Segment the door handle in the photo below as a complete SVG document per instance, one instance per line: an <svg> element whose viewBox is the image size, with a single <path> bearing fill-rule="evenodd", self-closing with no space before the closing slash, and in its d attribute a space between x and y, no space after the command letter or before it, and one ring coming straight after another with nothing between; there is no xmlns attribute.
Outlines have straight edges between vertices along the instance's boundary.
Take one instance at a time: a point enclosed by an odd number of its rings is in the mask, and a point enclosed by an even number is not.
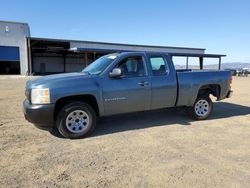
<svg viewBox="0 0 250 188"><path fill-rule="evenodd" d="M138 83L138 85L143 86L148 86L149 84L149 82L143 81L142 81Z"/></svg>

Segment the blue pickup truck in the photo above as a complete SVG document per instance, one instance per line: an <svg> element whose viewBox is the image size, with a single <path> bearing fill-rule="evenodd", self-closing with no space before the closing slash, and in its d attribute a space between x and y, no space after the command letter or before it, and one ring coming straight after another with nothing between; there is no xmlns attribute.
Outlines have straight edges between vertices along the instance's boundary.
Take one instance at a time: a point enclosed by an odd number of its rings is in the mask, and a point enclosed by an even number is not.
<svg viewBox="0 0 250 188"><path fill-rule="evenodd" d="M197 71L188 70L176 71L169 54L163 53L137 52L123 52L106 55L98 59L88 66L82 72L74 73L68 73L46 76L33 80L27 81L25 90L26 98L23 104L25 118L40 128L45 129L57 128L61 135L68 138L80 138L88 136L94 129L96 124L96 118L102 116L108 116L118 114L150 110L172 107L184 106L189 107L193 118L200 120L206 119L211 113L212 109L212 102L209 96L213 94L219 101L232 95L231 87L232 77L230 71L205 71L201 70Z"/></svg>

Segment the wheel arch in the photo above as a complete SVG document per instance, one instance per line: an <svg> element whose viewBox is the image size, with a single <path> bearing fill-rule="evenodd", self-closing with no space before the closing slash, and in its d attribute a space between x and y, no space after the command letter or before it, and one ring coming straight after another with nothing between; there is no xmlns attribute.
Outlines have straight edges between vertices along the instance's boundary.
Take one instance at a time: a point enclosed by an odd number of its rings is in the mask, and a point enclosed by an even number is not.
<svg viewBox="0 0 250 188"><path fill-rule="evenodd" d="M197 98L202 95L208 95L210 94L217 98L217 101L220 97L221 90L221 86L218 84L207 84L200 86L200 87L197 94L196 98Z"/></svg>
<svg viewBox="0 0 250 188"><path fill-rule="evenodd" d="M97 117L98 115L99 117L100 113L99 108L96 97L93 95L87 94L83 94L85 95L79 95L69 96L63 97L57 100L55 104L54 114L54 118L55 120L60 111L61 108L62 110L62 107L72 102L84 102L91 106L95 112Z"/></svg>

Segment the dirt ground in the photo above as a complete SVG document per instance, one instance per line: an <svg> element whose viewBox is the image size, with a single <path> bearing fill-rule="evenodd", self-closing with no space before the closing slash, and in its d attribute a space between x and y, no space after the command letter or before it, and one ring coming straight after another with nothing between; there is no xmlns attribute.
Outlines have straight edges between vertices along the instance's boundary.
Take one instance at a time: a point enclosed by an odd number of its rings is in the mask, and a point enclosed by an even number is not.
<svg viewBox="0 0 250 188"><path fill-rule="evenodd" d="M92 136L85 139L75 140L63 139L48 132L40 130L24 120L22 109L22 102L24 98L24 82L32 77L10 76L0 76L0 187L250 187L250 77L234 77L233 84L234 93L233 98L214 103L214 109L210 119L203 121L193 121L183 109L174 109L132 114L120 116L101 118L98 122L97 128Z"/></svg>

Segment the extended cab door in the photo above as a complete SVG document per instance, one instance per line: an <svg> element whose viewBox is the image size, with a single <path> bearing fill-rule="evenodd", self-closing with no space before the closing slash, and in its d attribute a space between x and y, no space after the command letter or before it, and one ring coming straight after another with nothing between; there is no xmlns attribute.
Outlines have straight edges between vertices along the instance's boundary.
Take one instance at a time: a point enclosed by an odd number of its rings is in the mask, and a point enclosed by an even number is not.
<svg viewBox="0 0 250 188"><path fill-rule="evenodd" d="M170 59L166 55L162 54L163 55L155 54L148 54L148 60L151 67L151 109L157 109L161 108L172 107L175 105L177 94L177 86L176 73L174 69L173 65Z"/></svg>
<svg viewBox="0 0 250 188"><path fill-rule="evenodd" d="M109 115L123 113L131 112L148 110L150 108L151 90L150 77L149 79L144 53L132 54L134 55L125 56L112 68L119 67L122 71L122 76L118 78L110 78L107 74L103 81L103 99L104 103L105 115Z"/></svg>

